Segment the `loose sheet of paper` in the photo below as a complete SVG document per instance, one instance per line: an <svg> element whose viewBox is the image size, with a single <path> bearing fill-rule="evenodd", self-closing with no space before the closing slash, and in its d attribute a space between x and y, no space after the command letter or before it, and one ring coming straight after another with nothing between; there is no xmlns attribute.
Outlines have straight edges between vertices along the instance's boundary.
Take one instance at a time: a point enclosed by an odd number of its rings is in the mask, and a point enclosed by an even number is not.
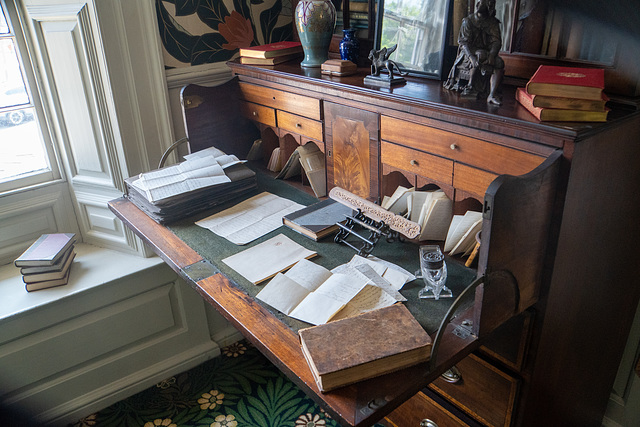
<svg viewBox="0 0 640 427"><path fill-rule="evenodd" d="M222 260L226 264L251 282L257 284L274 276L279 272L287 269L302 259L307 259L316 255L316 252L307 249L280 233L279 235L259 244Z"/></svg>
<svg viewBox="0 0 640 427"><path fill-rule="evenodd" d="M304 206L285 198L267 192L263 192L230 208L196 222L198 226L208 229L218 235L238 245L244 245L282 226L282 217L290 213L304 208Z"/></svg>

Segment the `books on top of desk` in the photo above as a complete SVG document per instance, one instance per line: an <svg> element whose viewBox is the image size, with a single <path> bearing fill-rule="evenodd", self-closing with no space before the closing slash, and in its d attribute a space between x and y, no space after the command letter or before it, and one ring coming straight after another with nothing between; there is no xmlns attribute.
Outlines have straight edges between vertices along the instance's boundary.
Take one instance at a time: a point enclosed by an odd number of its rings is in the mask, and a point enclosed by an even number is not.
<svg viewBox="0 0 640 427"><path fill-rule="evenodd" d="M125 196L158 223L165 224L218 205L245 194L257 187L256 174L234 156L227 155L213 146L204 150L185 156L185 161L178 164L125 179L126 192Z"/></svg>

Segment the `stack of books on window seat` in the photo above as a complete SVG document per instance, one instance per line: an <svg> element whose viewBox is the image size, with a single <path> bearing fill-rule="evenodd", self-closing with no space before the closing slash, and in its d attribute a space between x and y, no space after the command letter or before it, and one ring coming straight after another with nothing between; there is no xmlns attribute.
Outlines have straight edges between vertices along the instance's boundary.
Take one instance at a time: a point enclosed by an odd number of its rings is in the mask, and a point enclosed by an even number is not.
<svg viewBox="0 0 640 427"><path fill-rule="evenodd" d="M178 164L145 173L125 179L125 197L157 222L161 224L166 224L195 214L251 192L257 187L256 174L235 156L226 154L214 147L206 149L184 156L186 160Z"/></svg>
<svg viewBox="0 0 640 427"><path fill-rule="evenodd" d="M604 69L551 66L541 65L528 82L525 88L517 88L516 93L516 100L540 121L601 122L606 121L609 109L605 105L608 99L604 91Z"/></svg>
<svg viewBox="0 0 640 427"><path fill-rule="evenodd" d="M239 49L240 61L243 64L258 65L274 65L292 60L301 56L303 50L300 42L290 41L282 41L263 45Z"/></svg>
<svg viewBox="0 0 640 427"><path fill-rule="evenodd" d="M76 241L75 233L56 233L54 234L44 234L39 238L23 253L14 261L15 266L20 268L25 287L28 292L64 285L68 283L72 262L75 256L74 246Z"/></svg>

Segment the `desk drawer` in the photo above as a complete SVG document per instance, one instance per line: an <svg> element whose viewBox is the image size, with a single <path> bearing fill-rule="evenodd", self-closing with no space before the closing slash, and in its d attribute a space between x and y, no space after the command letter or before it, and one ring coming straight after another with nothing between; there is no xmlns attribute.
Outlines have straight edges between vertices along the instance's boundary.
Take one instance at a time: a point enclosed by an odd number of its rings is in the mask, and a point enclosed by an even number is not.
<svg viewBox="0 0 640 427"><path fill-rule="evenodd" d="M249 119L266 125L276 127L276 113L273 108L267 107L253 103L249 102L244 102L240 101L240 108L243 115Z"/></svg>
<svg viewBox="0 0 640 427"><path fill-rule="evenodd" d="M466 427L469 425L458 418L423 393L419 392L386 417L383 424L393 427L418 427L422 426L423 420L430 420L439 427Z"/></svg>
<svg viewBox="0 0 640 427"><path fill-rule="evenodd" d="M401 169L415 174L421 176L427 176L432 179L451 185L453 174L453 161L401 146L384 141L381 141L381 163Z"/></svg>
<svg viewBox="0 0 640 427"><path fill-rule="evenodd" d="M321 120L320 109L320 100L313 98L279 90L242 82L239 82L240 91L244 100L276 109L290 112L316 120Z"/></svg>
<svg viewBox="0 0 640 427"><path fill-rule="evenodd" d="M454 164L453 186L457 189L478 196L481 201L483 199L487 189L490 184L498 175L493 173L482 170L462 164L458 163Z"/></svg>
<svg viewBox="0 0 640 427"><path fill-rule="evenodd" d="M474 166L500 174L521 175L529 172L542 163L545 157L455 133L393 118L381 116L381 139L400 144Z"/></svg>
<svg viewBox="0 0 640 427"><path fill-rule="evenodd" d="M277 117L278 127L285 130L308 137L309 138L319 141L323 141L322 134L322 122L313 120L300 116L282 111L277 111Z"/></svg>
<svg viewBox="0 0 640 427"><path fill-rule="evenodd" d="M472 354L464 359L456 365L461 375L461 379L455 383L449 383L440 378L431 383L429 387L482 423L488 426L510 426L518 387L518 380L499 370L489 363Z"/></svg>

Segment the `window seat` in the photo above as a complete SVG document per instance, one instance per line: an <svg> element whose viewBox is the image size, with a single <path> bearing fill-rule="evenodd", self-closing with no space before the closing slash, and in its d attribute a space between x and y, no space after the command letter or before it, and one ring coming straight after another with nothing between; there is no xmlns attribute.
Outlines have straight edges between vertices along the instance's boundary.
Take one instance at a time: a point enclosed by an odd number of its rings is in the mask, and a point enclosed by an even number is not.
<svg viewBox="0 0 640 427"><path fill-rule="evenodd" d="M31 292L26 291L18 268L11 264L0 267L0 382L0 409L29 414L38 422L53 425L66 425L169 377L185 371L221 353L219 345L211 339L204 303L197 293L187 285L158 257L146 258L78 243L68 285Z"/></svg>

